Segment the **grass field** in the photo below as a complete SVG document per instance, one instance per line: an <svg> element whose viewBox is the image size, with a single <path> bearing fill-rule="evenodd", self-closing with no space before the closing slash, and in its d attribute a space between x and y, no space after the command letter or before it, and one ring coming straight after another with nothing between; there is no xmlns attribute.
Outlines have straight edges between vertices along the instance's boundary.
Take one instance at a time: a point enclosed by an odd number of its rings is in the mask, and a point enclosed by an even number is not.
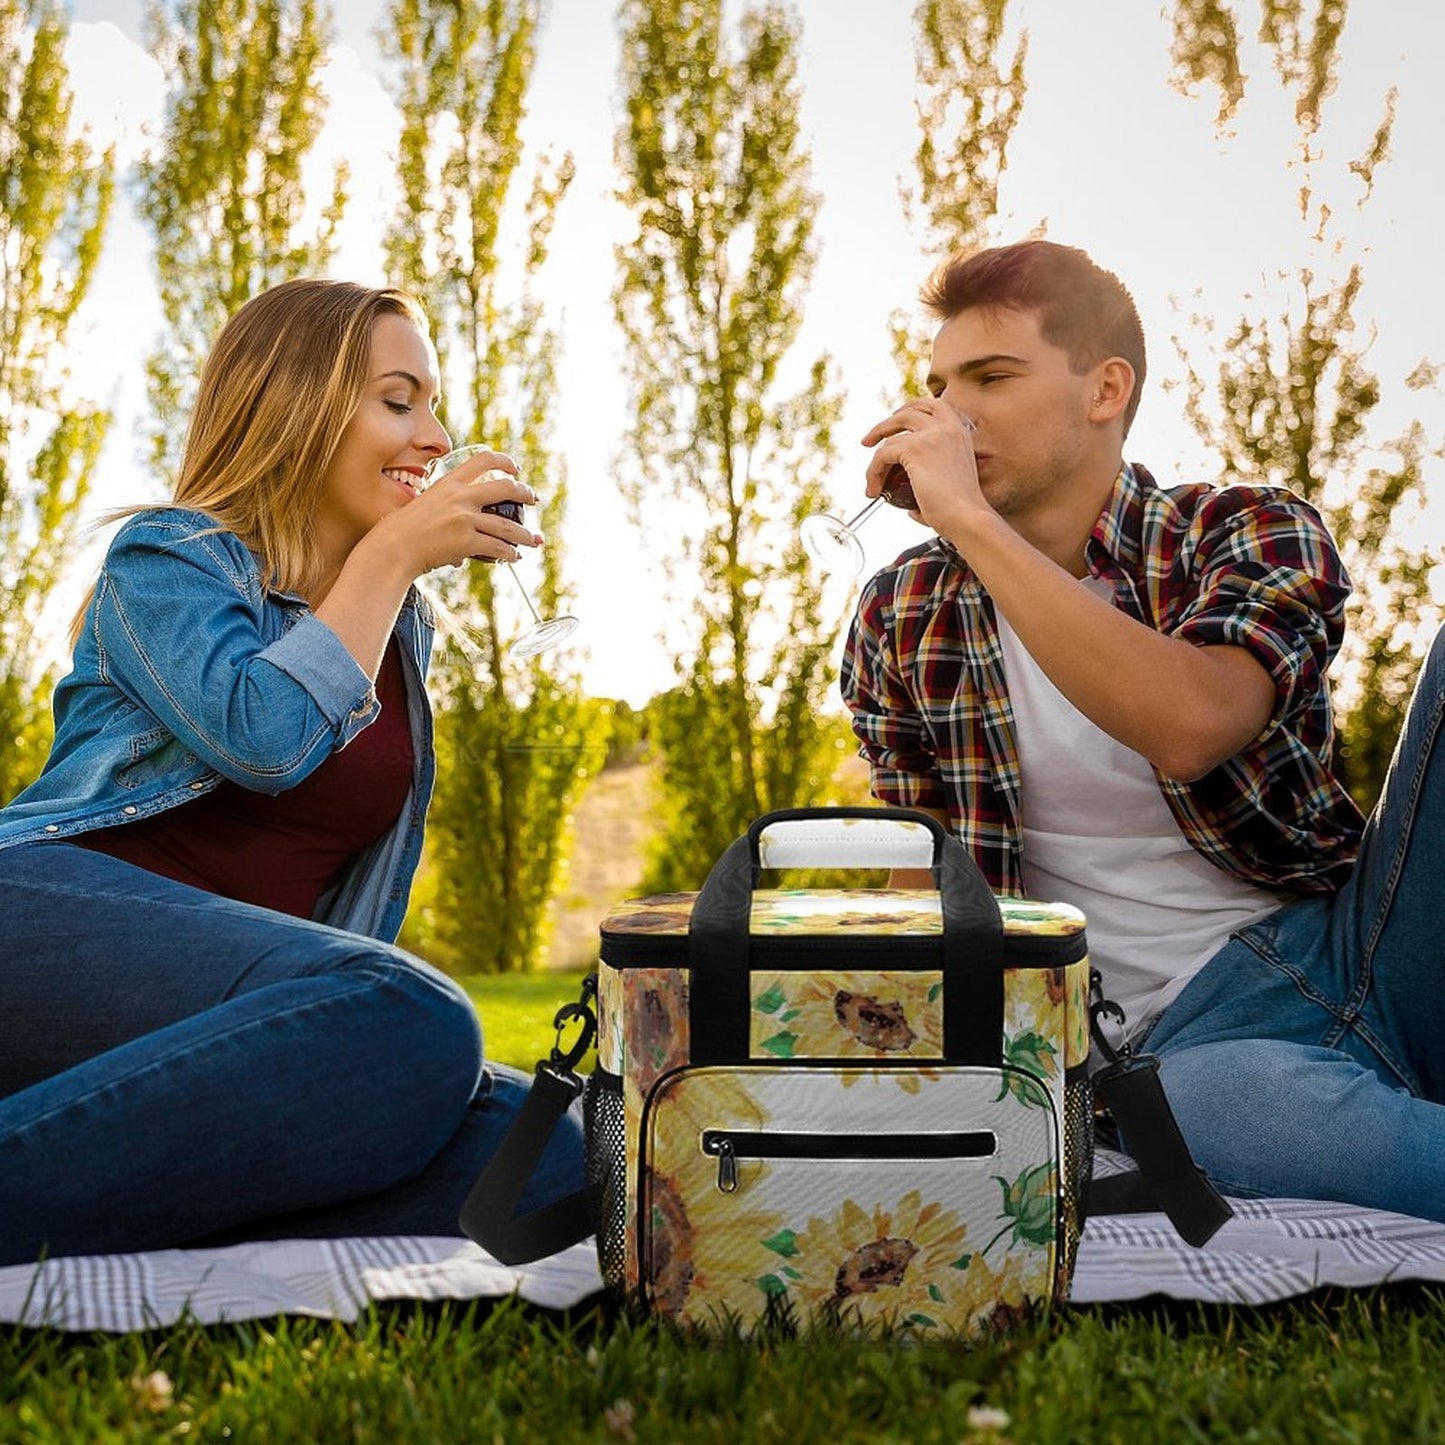
<svg viewBox="0 0 1445 1445"><path fill-rule="evenodd" d="M1262 1310L1166 1306L1063 1310L993 1344L909 1344L825 1336L702 1342L603 1305L556 1317L517 1304L377 1307L353 1325L296 1319L109 1337L85 1337L0 1326L0 1445L95 1445L139 1441L408 1445L412 1442L756 1442L783 1445L914 1442L924 1445L1091 1445L1095 1442L1431 1442L1445 1441L1445 1290L1401 1287L1356 1293L1339 1292ZM551 1014L575 995L576 974L476 981L493 1055L526 1068L551 1046Z"/></svg>
<svg viewBox="0 0 1445 1445"><path fill-rule="evenodd" d="M548 1056L556 1038L552 1020L561 1005L577 1001L584 969L515 975L470 977L464 981L483 1021L485 1050L488 1057L529 1071L541 1057ZM569 1030L566 1041L569 1045L575 1035L575 1028ZM593 1059L589 1056L582 1066L589 1070Z"/></svg>
<svg viewBox="0 0 1445 1445"><path fill-rule="evenodd" d="M1343 1442L1439 1442L1445 1435L1440 1373L1445 1303L1438 1294L1397 1291L1265 1311L1077 1311L1043 1321L992 1347L912 1346L822 1338L701 1344L664 1329L594 1313L563 1321L516 1307L376 1310L354 1326L301 1321L88 1340L37 1332L0 1333L0 1436L10 1445L105 1445L120 1441L359 1442L776 1442L781 1445L905 1442L1025 1442L1052 1445L1150 1441Z"/></svg>

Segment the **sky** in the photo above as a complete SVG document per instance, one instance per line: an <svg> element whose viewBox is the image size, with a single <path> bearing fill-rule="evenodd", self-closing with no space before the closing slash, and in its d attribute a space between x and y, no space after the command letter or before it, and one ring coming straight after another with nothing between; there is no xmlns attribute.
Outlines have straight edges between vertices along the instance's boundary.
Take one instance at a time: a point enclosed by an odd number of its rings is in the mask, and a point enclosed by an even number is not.
<svg viewBox="0 0 1445 1445"><path fill-rule="evenodd" d="M1282 278L1311 263L1324 274L1362 258L1367 282L1357 315L1374 334L1369 358L1385 389L1375 432L1387 440L1418 415L1439 448L1445 437L1445 384L1407 391L1402 382L1423 363L1445 366L1445 302L1435 281L1445 208L1439 177L1445 94L1436 73L1445 42L1445 6L1350 0L1336 94L1327 101L1312 180L1346 249L1339 257L1312 246L1298 210L1297 136L1288 99L1262 49L1246 54L1247 98L1224 130L1216 125L1216 94L1183 95L1168 84L1171 35L1162 0L1014 0L1009 12L1029 31L1028 95L1011 144L993 240L1013 241L1042 226L1053 239L1082 246L1126 281L1137 300L1150 346L1150 379L1126 450L1163 480L1212 478L1215 467L1184 419L1176 334L1197 352L1208 343L1200 315L1224 334L1245 311L1279 314L1294 293ZM665 538L631 531L615 488L627 415L620 342L612 322L613 244L628 232L611 151L621 106L612 0L553 0L539 44L526 131L530 153L572 151L577 175L559 214L542 290L562 337L553 440L567 467L570 499L564 534L588 690L639 704L672 681L668 657L657 637ZM838 510L850 515L861 498L866 453L853 442L899 400L887 347L889 313L911 304L933 261L903 217L898 185L911 179L917 132L913 103L912 0L794 0L803 25L804 130L822 203L817 225L819 253L803 331L793 352L796 379L820 351L831 352L847 391L841 461L828 482ZM147 234L123 196L70 362L75 389L117 411L91 511L161 495L139 466L144 360L159 326ZM314 162L320 176L343 154L351 166L353 196L334 273L373 285L383 281L379 239L393 212L396 121L374 42L385 0L337 0L338 40L324 78L333 110ZM141 0L70 0L70 61L79 117L132 161L163 114L164 80L139 43ZM1399 88L1393 150L1365 207L1347 166L1369 145L1391 86ZM922 535L903 515L878 515L863 533L872 569ZM852 605L849 584L831 583L829 599L843 619ZM1242 30L1253 26L1258 0L1241 0ZM531 479L545 501L537 520L546 532L546 479ZM1438 491L1445 474L1439 455L1431 463Z"/></svg>

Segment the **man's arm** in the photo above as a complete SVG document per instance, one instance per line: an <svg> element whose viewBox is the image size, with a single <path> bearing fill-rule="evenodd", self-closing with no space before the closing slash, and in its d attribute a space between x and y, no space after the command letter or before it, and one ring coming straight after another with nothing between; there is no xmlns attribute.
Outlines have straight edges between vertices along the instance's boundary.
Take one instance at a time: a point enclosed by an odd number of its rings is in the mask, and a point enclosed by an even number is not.
<svg viewBox="0 0 1445 1445"><path fill-rule="evenodd" d="M1157 632L1081 586L1085 543L1113 485L1119 462L1110 446L1081 462L1076 474L1047 494L1016 503L1007 520L983 495L968 428L946 401L910 402L864 437L864 445L878 445L868 469L870 493L876 493L892 463L906 462L921 519L957 547L1029 652L1057 689L1082 713L1112 737L1145 757L1161 774L1185 782L1199 777L1241 750L1264 730L1276 710L1277 689L1268 669L1244 646L1207 646ZM1116 407L1127 390L1114 394Z"/></svg>
<svg viewBox="0 0 1445 1445"><path fill-rule="evenodd" d="M877 579L866 587L848 633L839 682L875 786L874 797L887 806L903 806L935 818L945 830L953 830L949 814L942 802L945 787L908 683L894 656ZM929 869L891 869L888 886L902 888L933 888ZM880 773L886 781L887 796L879 797L876 789Z"/></svg>
<svg viewBox="0 0 1445 1445"><path fill-rule="evenodd" d="M1185 782L1197 779L1243 749L1266 728L1275 710L1277 686L1266 667L1243 646L1203 646L1161 633L1122 612L1025 541L995 514L972 516L953 538L1028 652L1063 696L1103 731L1145 757L1162 775Z"/></svg>

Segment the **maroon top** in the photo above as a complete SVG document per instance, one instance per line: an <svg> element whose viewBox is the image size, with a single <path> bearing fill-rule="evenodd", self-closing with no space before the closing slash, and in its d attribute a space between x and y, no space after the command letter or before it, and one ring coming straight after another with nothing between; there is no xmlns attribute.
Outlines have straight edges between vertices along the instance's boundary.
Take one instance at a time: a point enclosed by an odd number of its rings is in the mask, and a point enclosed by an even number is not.
<svg viewBox="0 0 1445 1445"><path fill-rule="evenodd" d="M224 780L198 800L132 823L96 830L69 840L130 862L157 874L225 896L305 918L313 917L319 899L348 864L395 825L411 787L414 762L405 688L395 637L388 645L376 685L381 712L343 749L334 753L297 785L273 797Z"/></svg>

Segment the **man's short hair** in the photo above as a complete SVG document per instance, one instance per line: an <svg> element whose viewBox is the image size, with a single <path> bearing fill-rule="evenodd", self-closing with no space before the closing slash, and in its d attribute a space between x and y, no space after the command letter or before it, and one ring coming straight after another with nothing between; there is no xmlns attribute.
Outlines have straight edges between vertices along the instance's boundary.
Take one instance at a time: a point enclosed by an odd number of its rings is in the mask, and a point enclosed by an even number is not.
<svg viewBox="0 0 1445 1445"><path fill-rule="evenodd" d="M943 322L973 308L1003 308L1037 313L1042 338L1066 352L1073 370L1080 373L1112 356L1121 356L1131 364L1136 379L1123 421L1126 435L1138 408L1146 371L1145 336L1134 300L1117 276L1096 264L1083 250L1040 239L973 252L959 251L937 267L921 289L921 302L932 315Z"/></svg>

